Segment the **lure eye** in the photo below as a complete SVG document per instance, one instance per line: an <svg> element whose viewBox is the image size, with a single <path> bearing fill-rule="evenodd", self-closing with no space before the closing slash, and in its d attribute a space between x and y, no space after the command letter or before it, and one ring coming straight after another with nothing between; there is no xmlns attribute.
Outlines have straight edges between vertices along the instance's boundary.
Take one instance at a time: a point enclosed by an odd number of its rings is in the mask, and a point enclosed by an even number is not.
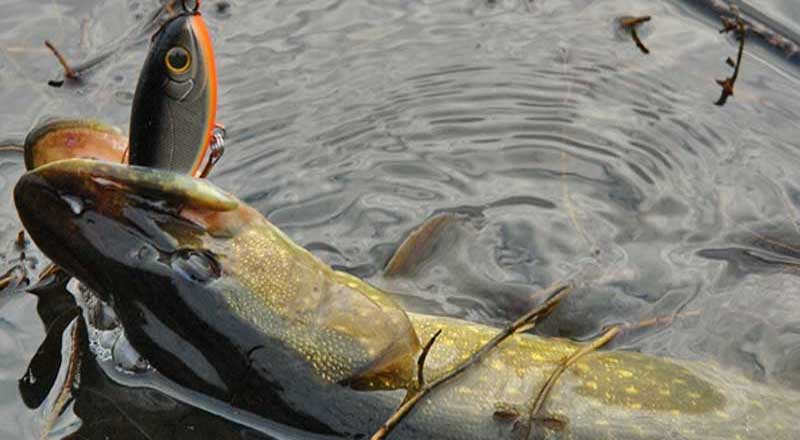
<svg viewBox="0 0 800 440"><path fill-rule="evenodd" d="M165 62L168 69L172 74L181 74L187 71L191 64L191 56L187 49L180 46L177 46L170 49L167 53L165 58Z"/></svg>

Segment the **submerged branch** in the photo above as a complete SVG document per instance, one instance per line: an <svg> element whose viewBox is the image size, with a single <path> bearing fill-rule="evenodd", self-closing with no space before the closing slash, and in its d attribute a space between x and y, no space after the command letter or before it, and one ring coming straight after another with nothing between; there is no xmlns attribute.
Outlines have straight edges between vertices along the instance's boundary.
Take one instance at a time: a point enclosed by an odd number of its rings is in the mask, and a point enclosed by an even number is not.
<svg viewBox="0 0 800 440"><path fill-rule="evenodd" d="M498 334L469 357L449 372L443 375L434 381L424 385L415 393L405 399L403 403L384 423L372 436L370 440L377 440L384 439L411 411L418 402L433 390L458 376L472 366L478 363L497 346L509 337L517 333L523 328L527 328L531 324L546 316L572 291L572 286L568 284L557 284L547 289L551 298L544 303L528 312L501 330Z"/></svg>

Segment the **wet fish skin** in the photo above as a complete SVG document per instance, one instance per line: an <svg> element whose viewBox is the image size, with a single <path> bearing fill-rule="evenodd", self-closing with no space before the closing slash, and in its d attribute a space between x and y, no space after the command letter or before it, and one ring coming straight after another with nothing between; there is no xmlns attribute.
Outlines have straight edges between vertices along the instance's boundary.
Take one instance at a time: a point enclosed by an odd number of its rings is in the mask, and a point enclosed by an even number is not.
<svg viewBox="0 0 800 440"><path fill-rule="evenodd" d="M348 274L333 270L290 239L256 211L208 183L171 173L72 159L47 165L24 175L15 188L15 200L20 217L36 244L55 262L112 303L133 346L168 378L264 416L311 431L349 436L368 435L399 405L407 389L414 387L420 344L440 328L444 331L426 359L426 378L434 380L493 336L497 329L451 318L405 313L391 296ZM544 406L549 416L563 423L536 427L531 438L574 439L677 439L800 438L800 393L753 382L710 363L694 363L620 351L591 353L567 371ZM533 398L555 366L580 346L570 341L520 334L503 343L487 359L421 403L395 431L391 438L484 439L516 439Z"/></svg>

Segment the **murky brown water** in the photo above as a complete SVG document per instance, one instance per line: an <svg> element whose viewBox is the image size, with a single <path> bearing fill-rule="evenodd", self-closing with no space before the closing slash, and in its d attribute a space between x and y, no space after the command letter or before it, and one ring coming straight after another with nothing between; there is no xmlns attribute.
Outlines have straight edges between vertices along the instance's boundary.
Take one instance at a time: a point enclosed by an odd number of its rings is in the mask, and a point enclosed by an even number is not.
<svg viewBox="0 0 800 440"><path fill-rule="evenodd" d="M219 57L221 121L229 128L228 149L211 180L258 208L289 235L328 262L397 292L409 308L500 325L531 307L530 291L559 279L576 278L583 286L539 331L582 339L594 335L605 325L682 313L690 316L626 335L617 346L659 355L713 360L758 380L800 389L800 84L796 58L749 41L735 95L724 108L713 105L720 92L713 80L731 74L723 60L736 53L736 41L717 32L719 21L701 1L477 0L332 0L203 3ZM94 117L125 128L138 71L147 47L146 18L159 7L157 1L0 1L0 141L20 142L35 123L52 116ZM102 372L84 376L88 389L96 389L83 414L96 425L84 434L90 438L179 438L197 435L187 427L202 426L218 438L240 435L235 427L147 391L130 392L104 383ZM38 437L44 412L24 405L17 384L46 333L33 295L11 288L0 292L0 439ZM434 254L411 279L381 280L381 269L402 237L432 214L444 211L462 213L460 225L447 231ZM19 228L10 193L23 168L21 155L0 151L0 254L2 267L10 268L20 258L13 242ZM122 44L129 46L90 72L79 86L47 87L47 81L58 77L58 66L40 43L51 39L71 59L83 59ZM748 4L791 38L799 32L799 9L793 1L755 0ZM614 25L617 16L644 14L655 17L639 32L652 52L647 57ZM103 393L152 405L153 413L132 415L106 401ZM28 248L29 265L38 271L45 262L37 251Z"/></svg>

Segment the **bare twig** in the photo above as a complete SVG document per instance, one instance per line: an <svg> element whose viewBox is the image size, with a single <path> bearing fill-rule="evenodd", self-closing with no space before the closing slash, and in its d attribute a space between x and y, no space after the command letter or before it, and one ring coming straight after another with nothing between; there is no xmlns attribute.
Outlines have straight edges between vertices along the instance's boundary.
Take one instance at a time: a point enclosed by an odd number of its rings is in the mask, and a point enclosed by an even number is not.
<svg viewBox="0 0 800 440"><path fill-rule="evenodd" d="M730 9L735 15L735 20L727 19L723 17L724 28L719 33L725 33L733 31L737 31L739 42L739 47L735 64L729 57L726 61L728 64L733 66L734 70L732 76L721 80L717 79L716 81L722 89L720 98L714 103L719 106L723 106L729 97L734 95L734 85L739 75L740 71L744 48L746 33L746 28L745 23L740 14L738 8L732 5Z"/></svg>
<svg viewBox="0 0 800 440"><path fill-rule="evenodd" d="M61 65L64 70L64 75L65 77L76 81L79 77L78 73L69 65L65 58L55 46L46 39L44 43L47 47L56 57L58 61Z"/></svg>
<svg viewBox="0 0 800 440"><path fill-rule="evenodd" d="M544 404L558 380L569 367L573 365L582 357L601 348L623 332L623 331L673 323L674 319L692 316L696 316L701 312L698 310L692 310L686 312L643 320L633 325L615 325L611 327L599 338L595 340L590 344L582 347L576 351L553 371L539 392L536 399L533 404L530 415L530 420L526 429L529 432L535 422L539 421L552 423L557 421L542 412ZM527 435L522 438L528 438Z"/></svg>
<svg viewBox="0 0 800 440"><path fill-rule="evenodd" d="M552 297L546 302L528 312L507 326L467 359L459 364L453 369L435 380L423 386L404 401L401 405L372 436L370 440L378 440L383 439L405 418L419 401L434 389L448 382L458 376L472 366L480 362L484 357L505 340L519 331L519 329L548 315L572 290L572 286L568 284L558 284L547 289Z"/></svg>
<svg viewBox="0 0 800 440"><path fill-rule="evenodd" d="M424 373L424 369L425 361L429 352L436 340L442 332L440 328L429 340L423 349L418 359L417 364L417 373L418 385L420 389L425 385Z"/></svg>
<svg viewBox="0 0 800 440"><path fill-rule="evenodd" d="M15 145L4 145L0 146L0 152L17 152L24 153L24 147L19 146Z"/></svg>
<svg viewBox="0 0 800 440"><path fill-rule="evenodd" d="M627 30L630 32L633 39L638 48L645 54L649 54L651 52L643 43L638 35L636 28L640 25L651 20L651 16L645 16L633 17L628 16L620 18L620 24L622 28Z"/></svg>
<svg viewBox="0 0 800 440"><path fill-rule="evenodd" d="M544 404L552 389L564 372L578 360L585 355L594 351L604 346L622 331L621 326L617 325L607 330L601 337L577 350L558 366L551 374L540 390L532 406L530 414L530 418L525 428L525 432L522 438L528 438L534 423L540 421L552 421L553 419L542 412Z"/></svg>
<svg viewBox="0 0 800 440"><path fill-rule="evenodd" d="M46 267L40 274L38 278L39 280L40 281L51 275L52 275L56 273L61 270L60 269L59 267L52 263Z"/></svg>

